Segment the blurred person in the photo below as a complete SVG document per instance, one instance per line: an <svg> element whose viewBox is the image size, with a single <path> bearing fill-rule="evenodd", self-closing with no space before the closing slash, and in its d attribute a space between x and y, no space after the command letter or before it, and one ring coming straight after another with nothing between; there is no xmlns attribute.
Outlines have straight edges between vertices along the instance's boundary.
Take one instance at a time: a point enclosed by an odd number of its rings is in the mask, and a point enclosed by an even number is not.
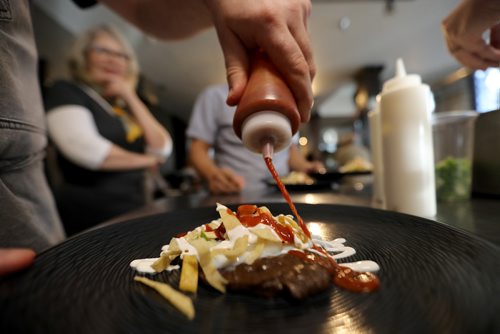
<svg viewBox="0 0 500 334"><path fill-rule="evenodd" d="M261 155L252 152L246 149L241 140L234 132L232 124L236 107L229 106L224 102L228 92L228 86L224 84L211 86L205 89L198 97L195 103L187 131L187 136L191 141L189 152L189 160L200 176L207 182L210 192L214 194L225 194L262 189L266 187L266 179L270 178L270 174ZM284 176L288 174L290 170L302 172L316 171L324 167L321 163L307 161L299 151L296 145L298 134L293 137L294 143L287 149L274 154L273 163L279 175ZM213 157L210 155L213 148Z"/></svg>
<svg viewBox="0 0 500 334"><path fill-rule="evenodd" d="M442 27L445 40L450 53L461 63L465 66L474 69L485 69L489 67L500 67L500 0L464 0L442 21ZM489 42L483 38L484 33L490 30Z"/></svg>
<svg viewBox="0 0 500 334"><path fill-rule="evenodd" d="M47 141L44 122L44 116L37 79L36 61L37 57L30 11L30 2L26 0L0 1L0 126L0 248L11 247L29 247L39 252L63 240L64 234L43 170L43 158ZM245 87L248 74L248 54L259 48L265 51L291 87L299 106L302 121L308 121L312 102L311 80L315 72L307 26L311 3L307 0L294 1L282 0L259 0L243 2L235 6L231 0L186 0L182 1L166 0L102 0L103 3L146 32L163 39L176 39L188 37L215 25L225 59L228 81L232 88L228 98L228 103L237 104ZM30 264L25 255L29 250L8 250L12 256L0 256L0 265L5 264L14 269L16 263L22 267ZM72 0L81 7L92 6L96 1Z"/></svg>
<svg viewBox="0 0 500 334"><path fill-rule="evenodd" d="M138 66L132 49L116 30L108 26L101 26L89 30L76 41L68 63L72 81L59 81L47 89L46 96L47 124L49 136L57 151L58 164L63 180L54 190L57 204L67 235L73 234L115 216L137 208L146 204L146 198L152 198L152 189L147 189L147 171L155 169L168 158L172 151L172 140L168 132L154 117L136 93L136 85L138 78Z"/></svg>

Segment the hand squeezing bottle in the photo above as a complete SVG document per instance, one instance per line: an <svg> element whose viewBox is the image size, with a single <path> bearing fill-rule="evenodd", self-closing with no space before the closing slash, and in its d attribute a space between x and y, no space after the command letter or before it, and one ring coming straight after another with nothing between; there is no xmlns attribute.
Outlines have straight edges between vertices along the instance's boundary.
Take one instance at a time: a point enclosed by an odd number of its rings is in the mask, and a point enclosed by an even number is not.
<svg viewBox="0 0 500 334"><path fill-rule="evenodd" d="M235 132L242 140L245 147L254 152L261 153L266 157L271 157L274 151L278 152L288 147L292 137L298 130L300 123L300 117L294 97L280 75L264 53L256 51L251 60L250 77L234 116L233 127Z"/></svg>
<svg viewBox="0 0 500 334"><path fill-rule="evenodd" d="M306 236L311 237L310 233L295 207L288 192L279 177L272 163L272 158L274 151L278 152L290 146L292 135L297 132L300 124L300 117L295 100L287 85L263 52L256 52L251 59L250 77L242 97L234 115L233 124L234 131L248 149L256 153L261 153L269 170Z"/></svg>

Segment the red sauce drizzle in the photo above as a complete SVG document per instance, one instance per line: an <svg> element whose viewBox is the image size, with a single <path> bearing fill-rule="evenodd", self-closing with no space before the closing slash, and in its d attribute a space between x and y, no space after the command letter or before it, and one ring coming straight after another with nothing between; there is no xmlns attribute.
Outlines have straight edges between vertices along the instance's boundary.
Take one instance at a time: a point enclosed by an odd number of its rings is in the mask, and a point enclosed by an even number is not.
<svg viewBox="0 0 500 334"><path fill-rule="evenodd" d="M346 267L340 265L321 247L314 245L313 248L318 251L324 254L326 256L322 256L309 252L305 253L297 250L290 250L288 253L309 262L317 263L326 269L331 273L333 282L336 285L344 289L354 292L371 292L377 290L380 284L378 277L374 274L369 272L358 272Z"/></svg>
<svg viewBox="0 0 500 334"><path fill-rule="evenodd" d="M287 202L292 212L298 220L300 226L307 237L311 239L311 234L307 227L304 223L302 219L299 215L293 202L292 201L290 196L273 165L271 157L265 157L264 159L267 166L274 179L280 190L283 196Z"/></svg>
<svg viewBox="0 0 500 334"><path fill-rule="evenodd" d="M294 241L294 234L292 228L289 226L281 224L273 219L273 218L269 213L261 211L257 206L253 205L240 205L237 210L236 216L244 227L253 227L259 224L264 224L270 226L278 235L284 243L292 244ZM227 209L230 214L235 214L231 210Z"/></svg>
<svg viewBox="0 0 500 334"><path fill-rule="evenodd" d="M205 224L205 230L206 232L210 232L212 231L214 232L216 236L216 240L224 240L224 234L226 233L225 226L222 224L219 225L218 228L214 229L207 224Z"/></svg>

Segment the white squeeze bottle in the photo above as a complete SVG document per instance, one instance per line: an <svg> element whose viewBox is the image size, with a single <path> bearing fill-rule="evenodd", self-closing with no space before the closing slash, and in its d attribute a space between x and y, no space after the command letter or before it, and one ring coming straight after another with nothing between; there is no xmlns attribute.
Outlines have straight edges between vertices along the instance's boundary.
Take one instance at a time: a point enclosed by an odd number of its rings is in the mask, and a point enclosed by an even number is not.
<svg viewBox="0 0 500 334"><path fill-rule="evenodd" d="M433 217L436 213L435 183L431 115L429 108L430 89L428 85L423 84L419 75L406 73L402 59L397 59L395 77L384 83L380 98L380 125L383 174L383 189L386 209L426 217Z"/></svg>
<svg viewBox="0 0 500 334"><path fill-rule="evenodd" d="M386 209L384 186L383 184L384 180L384 172L383 167L382 144L380 118L380 95L377 95L376 100L376 105L368 114L370 137L370 145L372 154L373 168L373 174L374 178L373 183L373 194L372 205L377 208Z"/></svg>

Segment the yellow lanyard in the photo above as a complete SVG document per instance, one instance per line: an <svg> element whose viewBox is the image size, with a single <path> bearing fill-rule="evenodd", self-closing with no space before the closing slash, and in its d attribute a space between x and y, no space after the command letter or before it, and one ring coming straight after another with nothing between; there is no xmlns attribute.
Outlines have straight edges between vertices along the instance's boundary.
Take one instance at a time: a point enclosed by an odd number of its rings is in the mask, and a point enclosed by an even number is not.
<svg viewBox="0 0 500 334"><path fill-rule="evenodd" d="M133 142L142 136L143 132L141 128L138 124L122 107L118 106L113 106L112 110L120 119L125 129L126 135L126 140L129 144Z"/></svg>

